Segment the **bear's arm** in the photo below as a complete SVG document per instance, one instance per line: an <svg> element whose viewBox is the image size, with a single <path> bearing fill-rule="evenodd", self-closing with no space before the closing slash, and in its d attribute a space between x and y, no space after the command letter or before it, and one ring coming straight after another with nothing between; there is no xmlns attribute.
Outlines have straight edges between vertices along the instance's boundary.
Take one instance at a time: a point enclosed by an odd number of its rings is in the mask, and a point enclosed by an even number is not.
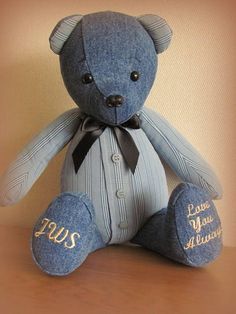
<svg viewBox="0 0 236 314"><path fill-rule="evenodd" d="M140 112L141 126L156 151L161 158L163 158L181 180L195 184L201 187L209 193L213 199L220 199L222 196L222 188L215 174L209 165L189 142L173 127L161 116L152 110L145 108Z"/></svg>
<svg viewBox="0 0 236 314"><path fill-rule="evenodd" d="M13 204L20 200L27 193L46 167L51 159L69 142L78 128L80 122L79 115L80 112L78 108L74 108L62 114L44 129L39 134L33 138L29 144L25 146L23 150L18 154L15 160L10 165L8 169L0 179L0 206L5 206Z"/></svg>

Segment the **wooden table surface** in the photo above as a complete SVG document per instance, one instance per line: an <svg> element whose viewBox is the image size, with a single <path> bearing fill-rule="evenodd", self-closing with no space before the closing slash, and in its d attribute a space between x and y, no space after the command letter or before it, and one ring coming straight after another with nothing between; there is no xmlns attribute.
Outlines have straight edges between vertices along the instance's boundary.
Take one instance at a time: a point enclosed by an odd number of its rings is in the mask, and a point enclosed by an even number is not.
<svg viewBox="0 0 236 314"><path fill-rule="evenodd" d="M0 264L0 314L40 313L44 314L51 313L95 313L110 314L123 313L162 314L169 313L173 314L184 313L192 314L197 313L209 314L214 313L220 313L225 314L236 313L236 273L235 269L236 261L236 248L225 248L220 258L215 262L207 267L200 269L194 269L177 264L161 257L154 253L138 247L128 246L112 246L93 253L79 269L67 277L51 277L41 272L33 262L29 248L30 230L18 227L2 226L0 230L0 245L1 249Z"/></svg>

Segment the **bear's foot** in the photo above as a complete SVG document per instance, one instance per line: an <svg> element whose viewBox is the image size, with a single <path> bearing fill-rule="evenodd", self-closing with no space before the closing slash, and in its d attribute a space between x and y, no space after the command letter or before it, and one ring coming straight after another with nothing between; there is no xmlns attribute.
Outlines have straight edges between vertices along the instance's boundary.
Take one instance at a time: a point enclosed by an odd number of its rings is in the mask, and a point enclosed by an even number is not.
<svg viewBox="0 0 236 314"><path fill-rule="evenodd" d="M222 246L222 230L220 220L214 205L209 195L201 188L189 183L180 183L174 190L171 195L167 208L160 211L151 217L133 239L131 242L141 245L171 259L184 264L197 267L207 264L215 259L220 253Z"/></svg>
<svg viewBox="0 0 236 314"><path fill-rule="evenodd" d="M75 194L69 193L63 193L56 198L55 198L43 215L38 220L34 228L31 243L33 256L36 263L43 271L51 275L63 276L70 273L80 266L90 252L91 252L106 245L103 241L94 221L94 209L90 200L86 194L82 193Z"/></svg>

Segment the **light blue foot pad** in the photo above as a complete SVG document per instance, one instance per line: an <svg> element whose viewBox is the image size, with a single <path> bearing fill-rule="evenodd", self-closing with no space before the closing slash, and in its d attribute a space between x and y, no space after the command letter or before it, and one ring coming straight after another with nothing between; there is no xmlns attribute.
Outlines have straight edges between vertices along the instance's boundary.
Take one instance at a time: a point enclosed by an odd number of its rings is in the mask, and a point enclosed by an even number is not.
<svg viewBox="0 0 236 314"><path fill-rule="evenodd" d="M214 260L219 255L222 248L222 230L221 223L214 205L208 194L202 189L192 184L180 184L172 195L169 202L168 209L175 213L176 230L178 239L181 245L183 251L186 257L186 263L192 266L202 266Z"/></svg>
<svg viewBox="0 0 236 314"><path fill-rule="evenodd" d="M35 261L40 268L46 273L59 276L68 274L80 266L92 249L102 247L104 246L104 244L94 222L94 209L92 203L85 193L81 193L79 194L63 193L55 199L49 206L45 213L38 220L34 228L32 238L32 253Z"/></svg>
<svg viewBox="0 0 236 314"><path fill-rule="evenodd" d="M214 260L220 253L222 246L222 231L221 224L214 205L208 194L202 189L192 184L186 183L180 183L172 193L169 201L168 208L162 210L151 217L137 234L132 241L143 246L159 253L171 259L190 266L202 266Z"/></svg>

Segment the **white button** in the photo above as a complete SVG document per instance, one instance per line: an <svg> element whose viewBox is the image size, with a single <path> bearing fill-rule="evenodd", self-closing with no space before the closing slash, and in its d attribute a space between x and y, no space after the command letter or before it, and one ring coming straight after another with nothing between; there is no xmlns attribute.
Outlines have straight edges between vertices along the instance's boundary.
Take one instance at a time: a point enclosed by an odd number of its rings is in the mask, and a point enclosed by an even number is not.
<svg viewBox="0 0 236 314"><path fill-rule="evenodd" d="M116 195L119 199L125 198L125 194L123 190L117 190Z"/></svg>
<svg viewBox="0 0 236 314"><path fill-rule="evenodd" d="M111 157L112 161L115 163L119 163L121 159L121 155L117 153L114 153Z"/></svg>
<svg viewBox="0 0 236 314"><path fill-rule="evenodd" d="M118 226L119 226L119 228L123 229L127 229L128 227L128 222L126 221L121 221Z"/></svg>

